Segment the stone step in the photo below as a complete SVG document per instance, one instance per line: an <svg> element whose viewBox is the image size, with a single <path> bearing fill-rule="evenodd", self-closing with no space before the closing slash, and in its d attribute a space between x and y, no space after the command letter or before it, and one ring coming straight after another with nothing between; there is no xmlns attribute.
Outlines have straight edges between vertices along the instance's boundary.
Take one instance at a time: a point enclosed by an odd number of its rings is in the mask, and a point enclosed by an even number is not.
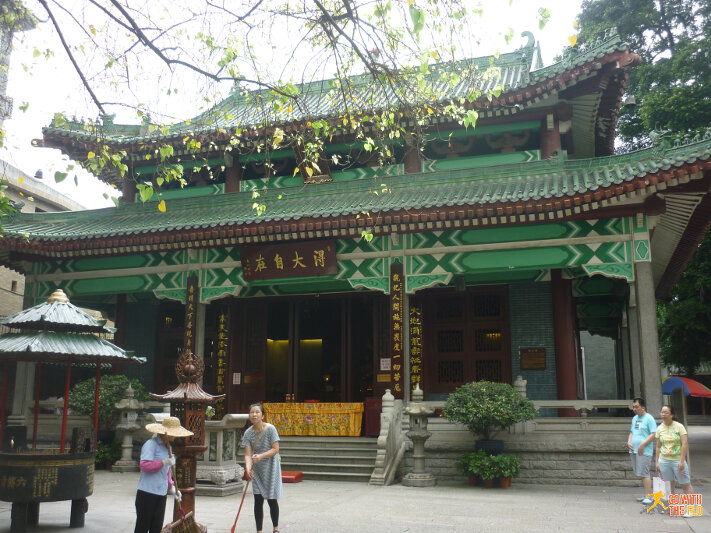
<svg viewBox="0 0 711 533"><path fill-rule="evenodd" d="M296 446L304 446L312 448L329 448L327 449L342 448L377 449L377 439L362 437L311 437L289 436L280 436L280 443Z"/></svg>
<svg viewBox="0 0 711 533"><path fill-rule="evenodd" d="M339 473L344 472L350 473L367 474L368 476L372 473L373 465L367 465L343 463L332 463L328 462L314 463L309 463L288 461L282 460L282 470L309 472Z"/></svg>
<svg viewBox="0 0 711 533"><path fill-rule="evenodd" d="M372 473L335 472L324 472L315 470L313 471L302 470L304 480L335 481L342 481L369 482Z"/></svg>
<svg viewBox="0 0 711 533"><path fill-rule="evenodd" d="M294 446L289 443L280 443L280 454L283 456L288 454L309 455L320 456L320 455L353 457L368 458L373 460L377 454L377 448L330 448L322 447Z"/></svg>
<svg viewBox="0 0 711 533"><path fill-rule="evenodd" d="M307 463L312 464L319 463L338 464L342 465L346 464L363 465L373 468L375 459L374 455L369 457L345 455L339 455L335 456L331 455L315 454L302 454L284 453L280 451L282 463Z"/></svg>
<svg viewBox="0 0 711 533"><path fill-rule="evenodd" d="M283 470L302 471L304 479L312 480L353 481L368 482L374 468L377 451L377 440L363 437L317 437L283 436L280 442L280 452Z"/></svg>

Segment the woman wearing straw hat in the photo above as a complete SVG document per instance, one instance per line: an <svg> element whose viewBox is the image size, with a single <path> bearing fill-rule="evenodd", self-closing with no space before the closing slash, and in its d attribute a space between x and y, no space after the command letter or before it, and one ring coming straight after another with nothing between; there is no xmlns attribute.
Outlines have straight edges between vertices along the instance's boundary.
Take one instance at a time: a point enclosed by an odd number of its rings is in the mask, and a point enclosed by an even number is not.
<svg viewBox="0 0 711 533"><path fill-rule="evenodd" d="M160 423L154 423L146 425L146 430L155 434L152 438L145 442L141 449L140 466L140 474L135 503L137 518L134 533L160 533L163 526L167 493L173 494L177 501L181 500L182 495L176 488L171 475L171 467L175 465L175 458L172 454L170 443L177 437L186 437L194 434L182 427L178 418L174 417L167 417Z"/></svg>

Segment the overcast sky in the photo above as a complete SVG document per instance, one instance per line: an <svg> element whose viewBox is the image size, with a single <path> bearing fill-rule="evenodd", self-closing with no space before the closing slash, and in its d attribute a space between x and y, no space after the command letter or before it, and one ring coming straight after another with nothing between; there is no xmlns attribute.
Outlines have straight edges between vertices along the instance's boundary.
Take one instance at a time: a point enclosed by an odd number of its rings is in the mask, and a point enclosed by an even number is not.
<svg viewBox="0 0 711 533"><path fill-rule="evenodd" d="M13 117L3 125L7 135L6 145L0 157L32 176L41 167L47 183L91 208L114 205L111 201L102 198L102 194L112 190L87 173L77 172L79 187L75 185L72 173L62 184L54 184L54 170L65 170L67 164L58 150L31 147L31 140L42 137L41 127L48 125L57 111L62 111L82 117L97 118L96 108L92 106L68 60L61 60L63 51L57 39L46 23L41 23L38 28L26 33L21 43L17 39L10 66L8 88L9 96L14 99ZM531 31L541 45L544 65L549 65L568 43L568 37L576 32L573 24L580 7L580 0L560 0L556 1L516 0L510 3L505 0L483 0L485 21L481 27L490 29L490 35L477 35L483 44L479 55L494 53L497 47L505 53L525 44L525 40L517 36L523 31ZM547 7L551 12L551 18L544 30L539 30L536 15L539 7ZM194 116L198 108L187 103L183 112L177 110L171 114L182 120ZM52 47L56 58L49 62L32 56L35 49L44 50ZM503 45L499 34L511 26L516 36L509 46ZM119 109L118 122L137 122L130 119L119 120L127 115ZM200 95L182 95L197 102ZM19 108L24 104L29 104L24 112Z"/></svg>

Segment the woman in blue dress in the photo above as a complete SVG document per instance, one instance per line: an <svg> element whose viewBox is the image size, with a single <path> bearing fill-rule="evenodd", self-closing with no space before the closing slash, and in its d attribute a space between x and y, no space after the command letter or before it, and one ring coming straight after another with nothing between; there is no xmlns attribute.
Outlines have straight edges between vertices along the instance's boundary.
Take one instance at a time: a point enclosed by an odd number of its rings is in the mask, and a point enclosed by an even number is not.
<svg viewBox="0 0 711 533"><path fill-rule="evenodd" d="M242 444L245 449L245 467L247 479L252 481L254 500L254 514L258 533L262 533L263 517L263 505L265 498L268 503L274 532L278 532L279 510L278 501L282 496L282 489L281 468L278 456L279 450L279 436L275 426L264 422L264 409L260 403L250 405L249 418L252 425L245 433L242 440Z"/></svg>

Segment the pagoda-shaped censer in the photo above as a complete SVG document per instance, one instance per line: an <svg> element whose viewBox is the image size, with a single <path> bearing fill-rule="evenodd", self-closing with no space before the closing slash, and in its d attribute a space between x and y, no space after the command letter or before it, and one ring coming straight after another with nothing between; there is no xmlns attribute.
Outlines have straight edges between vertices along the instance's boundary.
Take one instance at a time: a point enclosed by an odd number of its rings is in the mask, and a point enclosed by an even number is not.
<svg viewBox="0 0 711 533"><path fill-rule="evenodd" d="M170 415L179 418L182 426L193 432L193 436L176 439L173 448L176 459L176 484L182 495L182 503L175 502L173 515L175 522L181 518L181 511L186 514L192 511L194 516L196 483L197 457L207 449L204 444L205 428L205 409L206 405L224 397L226 395L212 395L206 392L200 387L199 382L204 372L204 363L201 357L189 351L185 351L179 358L176 364L176 373L180 384L173 390L163 395L150 393L153 397L161 401L170 402ZM206 531L205 526L199 524L202 531ZM162 530L167 531L168 526Z"/></svg>

